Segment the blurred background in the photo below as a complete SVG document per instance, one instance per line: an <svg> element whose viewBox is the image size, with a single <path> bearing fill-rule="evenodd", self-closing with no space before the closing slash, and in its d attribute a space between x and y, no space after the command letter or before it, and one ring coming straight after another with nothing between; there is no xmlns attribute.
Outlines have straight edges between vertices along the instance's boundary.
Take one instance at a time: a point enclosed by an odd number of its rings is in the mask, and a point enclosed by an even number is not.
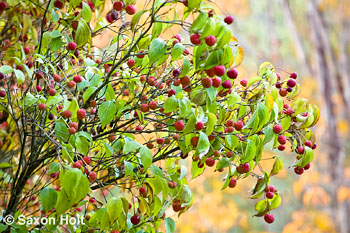
<svg viewBox="0 0 350 233"><path fill-rule="evenodd" d="M235 189L220 190L222 186L222 174L207 170L203 175L190 182L190 187L195 192L194 205L177 220L177 231L181 233L206 232L218 233L263 232L310 232L314 233L323 232L328 233L335 232L350 233L350 56L350 0L216 0L216 12L225 15L233 15L235 19L232 29L245 53L243 62L239 69L241 78L254 76L258 67L262 62L271 61L284 77L289 77L287 72L297 72L301 83L301 96L309 99L321 108L321 119L314 129L316 135L318 147L310 170L299 176L287 167L293 162L294 154L288 152L281 154L285 165L284 171L272 179L271 183L282 193L282 205L273 212L275 216L275 222L269 226L263 219L253 217L255 202L247 198L253 182L239 182ZM265 156L271 156L272 152L266 151ZM266 168L273 165L266 163Z"/></svg>
<svg viewBox="0 0 350 233"><path fill-rule="evenodd" d="M284 161L285 167L281 173L271 179L271 183L282 193L282 205L273 212L276 221L270 225L265 223L262 218L253 217L255 201L248 199L248 191L253 187L255 180L246 179L233 189L220 190L223 184L223 175L209 169L203 174L190 182L190 186L194 193L194 205L177 220L176 214L170 210L166 215L176 218L177 233L253 233L258 232L309 233L350 233L350 227L350 32L350 0L214 0L215 12L220 15L231 15L236 19L232 25L233 35L237 38L245 53L242 65L238 69L240 78L254 77L261 62L271 61L285 79L289 76L287 72L297 72L301 88L301 95L320 107L321 117L318 123L313 129L316 135L317 146L315 157L310 169L301 176L296 175L292 168L287 167L292 164L295 153L265 151L264 156L269 157L275 153L281 155ZM112 35L103 35L95 41L102 47L107 45ZM168 38L177 32L188 40L185 32L172 31L163 37ZM265 168L270 169L272 160L266 160ZM137 1L137 9L141 9L145 2ZM183 11L183 4L179 5L179 12Z"/></svg>

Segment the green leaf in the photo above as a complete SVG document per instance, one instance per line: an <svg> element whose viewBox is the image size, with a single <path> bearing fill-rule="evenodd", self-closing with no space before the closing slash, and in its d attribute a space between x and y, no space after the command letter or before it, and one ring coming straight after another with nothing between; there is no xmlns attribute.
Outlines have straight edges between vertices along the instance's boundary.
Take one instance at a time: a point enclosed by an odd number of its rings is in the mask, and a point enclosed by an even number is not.
<svg viewBox="0 0 350 233"><path fill-rule="evenodd" d="M9 6L14 6L20 3L20 0L8 0L7 2Z"/></svg>
<svg viewBox="0 0 350 233"><path fill-rule="evenodd" d="M109 218L110 222L113 222L122 214L123 210L123 203L120 197L113 197L109 199L107 203L107 211Z"/></svg>
<svg viewBox="0 0 350 233"><path fill-rule="evenodd" d="M190 70L190 68L191 64L189 60L185 58L184 60L184 64L183 64L181 73L179 77L181 78L187 75Z"/></svg>
<svg viewBox="0 0 350 233"><path fill-rule="evenodd" d="M4 65L0 67L0 72L4 74L5 74L5 75L10 73L14 71L13 70L10 66L6 65Z"/></svg>
<svg viewBox="0 0 350 233"><path fill-rule="evenodd" d="M124 161L125 169L125 176L131 176L132 178L133 174L133 167L131 163L127 161Z"/></svg>
<svg viewBox="0 0 350 233"><path fill-rule="evenodd" d="M215 50L211 52L209 56L204 65L203 70L207 70L212 68L217 65L221 64L223 59L224 53L223 49L218 49L220 50Z"/></svg>
<svg viewBox="0 0 350 233"><path fill-rule="evenodd" d="M108 84L107 87L106 94L105 96L107 101L111 101L115 99L115 92L112 86L110 85L112 84Z"/></svg>
<svg viewBox="0 0 350 233"><path fill-rule="evenodd" d="M180 105L180 115L178 116L183 117L187 117L191 112L191 101L187 98L183 98L183 99L179 101Z"/></svg>
<svg viewBox="0 0 350 233"><path fill-rule="evenodd" d="M193 179L202 174L204 171L206 164L203 164L205 165L201 168L198 167L198 165L199 161L194 162L193 160L191 168L192 178Z"/></svg>
<svg viewBox="0 0 350 233"><path fill-rule="evenodd" d="M223 158L221 158L217 164L216 170L219 170L223 168L228 167L232 165L231 161L227 160L229 159L225 157Z"/></svg>
<svg viewBox="0 0 350 233"><path fill-rule="evenodd" d="M166 100L164 104L164 113L167 113L172 112L176 110L178 106L178 101L175 96L172 96Z"/></svg>
<svg viewBox="0 0 350 233"><path fill-rule="evenodd" d="M224 33L223 34L219 36L219 40L216 44L216 48L220 48L227 44L228 44L231 39L232 35L231 29L230 28L226 26L225 29Z"/></svg>
<svg viewBox="0 0 350 233"><path fill-rule="evenodd" d="M205 133L201 132L200 131L199 142L198 140L197 151L199 153L207 153L209 149L210 145L210 143L208 139L208 137Z"/></svg>
<svg viewBox="0 0 350 233"><path fill-rule="evenodd" d="M161 57L163 56L163 55L166 51L166 43L162 40L158 38L157 38L153 40L150 45L149 55L150 63L154 63L156 61Z"/></svg>
<svg viewBox="0 0 350 233"><path fill-rule="evenodd" d="M86 102L86 101L92 94L93 93L94 93L97 88L98 87L90 87L84 92L83 97L84 102Z"/></svg>
<svg viewBox="0 0 350 233"><path fill-rule="evenodd" d="M204 11L201 11L200 14L192 24L190 28L191 33L192 32L196 32L202 29L206 23L208 19L208 13ZM189 3L189 5L191 1L193 6L194 4L193 2L197 1L197 2L200 0L190 0ZM190 9L190 4L189 7Z"/></svg>
<svg viewBox="0 0 350 233"><path fill-rule="evenodd" d="M278 207L279 205L280 207L281 201L281 196L278 194L276 192L272 200L271 201L269 209L272 210Z"/></svg>
<svg viewBox="0 0 350 233"><path fill-rule="evenodd" d="M291 118L290 116L286 116L281 119L282 131L286 131L288 128L289 130L289 128L291 124Z"/></svg>
<svg viewBox="0 0 350 233"><path fill-rule="evenodd" d="M91 22L90 21L92 18L92 13L91 9L87 3L86 2L82 2L83 6L82 11L81 11L83 19L87 22Z"/></svg>
<svg viewBox="0 0 350 233"><path fill-rule="evenodd" d="M24 73L20 70L15 69L14 72L17 78L17 81L18 85L22 84L24 82L25 78L25 77Z"/></svg>
<svg viewBox="0 0 350 233"><path fill-rule="evenodd" d="M270 176L272 176L279 173L282 170L283 166L283 161L279 156L275 156L275 160L271 171L270 174Z"/></svg>
<svg viewBox="0 0 350 233"><path fill-rule="evenodd" d="M176 224L175 224L174 220L168 217L166 217L164 223L165 223L165 227L166 233L174 233L175 231Z"/></svg>
<svg viewBox="0 0 350 233"><path fill-rule="evenodd" d="M272 127L268 126L264 128L263 131L263 132L265 136L264 141L263 143L265 144L269 142L274 137L274 133Z"/></svg>
<svg viewBox="0 0 350 233"><path fill-rule="evenodd" d="M308 147L305 147L305 151L303 156L302 158L302 162L300 166L301 167L303 168L304 167L308 164L312 162L314 155L314 153L312 149Z"/></svg>
<svg viewBox="0 0 350 233"><path fill-rule="evenodd" d="M207 125L206 133L208 136L213 132L215 125L217 121L216 115L212 113L207 113L208 120Z"/></svg>
<svg viewBox="0 0 350 233"><path fill-rule="evenodd" d="M141 144L137 143L139 142L133 141L129 141L125 143L123 147L123 152L124 154L127 153L137 150L141 147Z"/></svg>
<svg viewBox="0 0 350 233"><path fill-rule="evenodd" d="M141 10L143 11L138 11L137 13L133 15L131 22L131 28L133 32L135 28L135 27L138 23L142 15L146 12L148 11L146 10Z"/></svg>
<svg viewBox="0 0 350 233"><path fill-rule="evenodd" d="M79 23L76 31L74 40L77 45L78 48L84 45L89 41L91 40L91 33L89 28L85 21L79 21Z"/></svg>
<svg viewBox="0 0 350 233"><path fill-rule="evenodd" d="M242 163L245 163L250 161L255 157L256 151L256 147L255 142L249 139L248 140L244 155L241 159Z"/></svg>
<svg viewBox="0 0 350 233"><path fill-rule="evenodd" d="M52 188L51 188L46 187L40 191L39 195L40 199L40 203L45 211L49 211L53 208L55 207L57 201L58 195L56 190Z"/></svg>
<svg viewBox="0 0 350 233"><path fill-rule="evenodd" d="M57 104L63 100L63 99L61 95L56 95L54 96L49 96L47 100L46 105L49 106Z"/></svg>
<svg viewBox="0 0 350 233"><path fill-rule="evenodd" d="M69 0L69 4L74 8L78 6L82 1L83 0Z"/></svg>
<svg viewBox="0 0 350 233"><path fill-rule="evenodd" d="M31 93L28 93L24 99L24 103L26 107L27 105L28 107L33 105L34 104L38 101L38 99L34 97Z"/></svg>
<svg viewBox="0 0 350 233"><path fill-rule="evenodd" d="M62 119L60 119L56 121L55 126L55 134L59 141L64 142L67 140L68 140L69 134L68 128L65 123Z"/></svg>
<svg viewBox="0 0 350 233"><path fill-rule="evenodd" d="M49 174L55 173L60 171L61 167L60 164L59 164L55 162L51 164L50 163L49 170Z"/></svg>
<svg viewBox="0 0 350 233"><path fill-rule="evenodd" d="M213 17L209 17L211 18L207 19L205 26L203 28L203 32L201 33L201 37L199 38L203 39L210 35L212 35L212 32L214 32L216 27L216 23L214 18Z"/></svg>
<svg viewBox="0 0 350 233"><path fill-rule="evenodd" d="M255 211L256 210L258 214L262 214L265 213L266 208L268 203L266 200L260 200L260 201L256 203L255 207Z"/></svg>
<svg viewBox="0 0 350 233"><path fill-rule="evenodd" d="M237 136L235 135L227 135L225 138L225 145L231 150L235 149L237 146L239 141Z"/></svg>
<svg viewBox="0 0 350 233"><path fill-rule="evenodd" d="M174 61L178 59L183 53L185 49L185 46L183 44L179 43L175 44L175 45L172 50L171 57L172 57L172 61Z"/></svg>
<svg viewBox="0 0 350 233"><path fill-rule="evenodd" d="M75 146L78 152L83 154L86 155L87 155L88 152L90 147L90 144L86 138L82 136L77 136L75 142Z"/></svg>
<svg viewBox="0 0 350 233"><path fill-rule="evenodd" d="M111 101L107 101L103 103L102 103L98 110L98 115L101 121L102 128L103 127L104 127L112 121L117 111L117 108L115 104Z"/></svg>
<svg viewBox="0 0 350 233"><path fill-rule="evenodd" d="M151 165L153 160L153 156L151 150L144 146L140 149L141 162L144 168L144 169L148 169Z"/></svg>

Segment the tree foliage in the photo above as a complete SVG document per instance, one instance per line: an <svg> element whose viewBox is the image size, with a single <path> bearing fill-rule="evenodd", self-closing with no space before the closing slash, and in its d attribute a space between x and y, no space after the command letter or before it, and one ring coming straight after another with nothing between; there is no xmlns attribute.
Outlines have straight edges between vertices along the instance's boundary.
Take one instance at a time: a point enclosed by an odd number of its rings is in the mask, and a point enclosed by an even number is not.
<svg viewBox="0 0 350 233"><path fill-rule="evenodd" d="M229 26L234 19L216 15L210 2L201 0L177 1L158 0L141 2L143 7L137 10L132 0L113 3L113 8L107 9L110 2L98 0L88 2L79 0L61 1L11 1L5 2L1 23L1 83L0 102L2 129L1 133L0 164L1 186L4 191L3 216L26 214L54 217L84 215L84 224L67 225L51 224L34 226L36 231L77 230L85 231L154 232L164 223L166 232L174 232L175 222L164 214L170 206L180 215L191 207L193 196L188 184L189 174L181 161L190 157L192 178L202 175L207 165L226 175L221 189L235 187L237 181L252 175L257 180L249 198L261 200L255 206L256 216L263 216L269 224L273 221L272 211L281 204L281 194L270 183L270 177L278 173L283 167L282 157L274 156L275 162L271 171L261 166L260 161L264 147L284 151L287 145L298 154L293 166L297 174L303 173L312 161L315 138L310 128L318 121L319 109L305 99L297 97L299 90L296 72L282 77L268 61L260 66L255 77L248 80L240 76L235 68L242 62L243 52ZM93 40L107 31L112 31L114 35L107 47L102 49L95 46ZM162 34L180 26L184 33L183 38L178 34L166 39ZM33 227L20 225L15 222L11 226L13 232L26 232ZM1 229L11 229L3 224ZM101 16L107 11L106 17Z"/></svg>

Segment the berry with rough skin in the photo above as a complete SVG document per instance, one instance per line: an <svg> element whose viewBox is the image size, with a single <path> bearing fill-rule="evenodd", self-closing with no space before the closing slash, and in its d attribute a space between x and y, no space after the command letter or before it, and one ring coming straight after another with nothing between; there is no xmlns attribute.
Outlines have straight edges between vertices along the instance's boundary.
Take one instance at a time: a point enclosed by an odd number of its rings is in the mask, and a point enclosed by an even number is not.
<svg viewBox="0 0 350 233"><path fill-rule="evenodd" d="M56 94L56 89L52 88L50 90L49 88L48 94L51 96L55 96Z"/></svg>
<svg viewBox="0 0 350 233"><path fill-rule="evenodd" d="M227 76L232 79L236 79L238 77L238 73L237 69L234 68L228 71L227 72Z"/></svg>
<svg viewBox="0 0 350 233"><path fill-rule="evenodd" d="M168 97L170 97L176 94L176 91L172 89L171 88L168 92Z"/></svg>
<svg viewBox="0 0 350 233"><path fill-rule="evenodd" d="M180 81L181 85L186 86L190 84L191 82L190 77L189 76L185 76L181 78L180 77Z"/></svg>
<svg viewBox="0 0 350 233"><path fill-rule="evenodd" d="M76 83L78 83L82 82L82 77L79 75L77 75L73 77L73 81Z"/></svg>
<svg viewBox="0 0 350 233"><path fill-rule="evenodd" d="M264 217L265 222L270 224L274 222L274 215L272 214L265 214Z"/></svg>
<svg viewBox="0 0 350 233"><path fill-rule="evenodd" d="M214 77L215 76L214 67L210 69L205 71L206 74L210 77Z"/></svg>
<svg viewBox="0 0 350 233"><path fill-rule="evenodd" d="M197 45L201 44L201 42L200 35L198 34L194 34L190 36L190 40L192 44Z"/></svg>
<svg viewBox="0 0 350 233"><path fill-rule="evenodd" d="M220 77L224 75L225 73L225 67L223 65L219 65L214 67L214 71L215 75Z"/></svg>
<svg viewBox="0 0 350 233"><path fill-rule="evenodd" d="M23 49L25 54L28 54L30 52L29 48L25 47Z"/></svg>
<svg viewBox="0 0 350 233"><path fill-rule="evenodd" d="M215 164L215 159L214 161L213 157L210 157L206 159L206 165L210 167L213 167Z"/></svg>
<svg viewBox="0 0 350 233"><path fill-rule="evenodd" d="M157 140L157 144L164 144L164 139L162 138L158 138Z"/></svg>
<svg viewBox="0 0 350 233"><path fill-rule="evenodd" d="M290 78L287 82L287 86L291 88L295 87L296 85L296 81L295 80L291 78L291 80Z"/></svg>
<svg viewBox="0 0 350 233"><path fill-rule="evenodd" d="M182 122L181 120L176 122L175 121L174 126L176 130L181 131L183 130L185 126L183 120Z"/></svg>
<svg viewBox="0 0 350 233"><path fill-rule="evenodd" d="M238 131L240 131L243 127L243 123L241 120L234 123L234 128Z"/></svg>
<svg viewBox="0 0 350 233"><path fill-rule="evenodd" d="M244 87L246 87L248 83L249 82L245 79L242 79L240 82L240 84Z"/></svg>
<svg viewBox="0 0 350 233"><path fill-rule="evenodd" d="M140 108L141 111L144 112L148 112L149 110L149 105L147 104L142 104Z"/></svg>
<svg viewBox="0 0 350 233"><path fill-rule="evenodd" d="M132 216L130 220L133 225L138 225L139 224L141 219L140 220L140 216L139 216L135 214L135 215Z"/></svg>
<svg viewBox="0 0 350 233"><path fill-rule="evenodd" d="M140 187L142 188L139 188L139 193L142 195L146 194L146 189L144 187Z"/></svg>
<svg viewBox="0 0 350 233"><path fill-rule="evenodd" d="M279 145L278 148L279 151L284 151L285 149L285 145Z"/></svg>
<svg viewBox="0 0 350 233"><path fill-rule="evenodd" d="M84 156L86 157L83 157L84 162L89 165L91 164L91 158L88 156Z"/></svg>
<svg viewBox="0 0 350 233"><path fill-rule="evenodd" d="M216 77L212 79L212 86L216 88L220 87L221 83L221 79L218 77Z"/></svg>
<svg viewBox="0 0 350 233"><path fill-rule="evenodd" d="M97 177L96 172L90 172L89 177L89 181L91 182L95 181Z"/></svg>
<svg viewBox="0 0 350 233"><path fill-rule="evenodd" d="M296 167L295 166L294 170L297 175L302 175L304 171L304 168Z"/></svg>
<svg viewBox="0 0 350 233"><path fill-rule="evenodd" d="M168 182L168 187L172 189L176 188L177 184L177 183L173 181L169 181L171 182Z"/></svg>
<svg viewBox="0 0 350 233"><path fill-rule="evenodd" d="M243 172L245 173L249 172L250 168L250 164L248 163L244 163L243 166Z"/></svg>
<svg viewBox="0 0 350 233"><path fill-rule="evenodd" d="M72 113L68 110L66 110L62 112L62 116L65 118L69 119L72 115Z"/></svg>
<svg viewBox="0 0 350 233"><path fill-rule="evenodd" d="M233 126L233 120L232 119L228 121L225 123L225 127L226 126L228 127Z"/></svg>
<svg viewBox="0 0 350 233"><path fill-rule="evenodd" d="M204 123L200 121L199 121L195 124L195 128L198 130L202 130L204 127Z"/></svg>
<svg viewBox="0 0 350 233"><path fill-rule="evenodd" d="M208 46L212 46L215 45L216 41L216 37L212 35L210 35L206 37L205 40L205 41Z"/></svg>
<svg viewBox="0 0 350 233"><path fill-rule="evenodd" d="M212 85L212 79L205 77L207 78L203 78L201 82L203 87L206 88L210 88Z"/></svg>
<svg viewBox="0 0 350 233"><path fill-rule="evenodd" d="M107 14L106 17L107 22L111 24L111 22L112 24L114 20L113 19L111 14Z"/></svg>
<svg viewBox="0 0 350 233"><path fill-rule="evenodd" d="M77 44L74 42L69 42L67 48L68 50L72 51L76 49L77 48Z"/></svg>
<svg viewBox="0 0 350 233"><path fill-rule="evenodd" d="M135 65L135 60L133 59L129 59L127 62L128 67L131 68Z"/></svg>
<svg viewBox="0 0 350 233"><path fill-rule="evenodd" d="M274 133L278 134L282 132L282 126L278 124L276 125L274 125L273 128Z"/></svg>
<svg viewBox="0 0 350 233"><path fill-rule="evenodd" d="M151 101L149 104L150 109L154 110L157 109L158 106L156 101Z"/></svg>
<svg viewBox="0 0 350 233"><path fill-rule="evenodd" d="M233 178L229 181L229 185L227 185L231 188L234 188L236 186L237 182L238 181L234 178Z"/></svg>
<svg viewBox="0 0 350 233"><path fill-rule="evenodd" d="M273 185L270 185L265 188L265 192L274 192L275 189Z"/></svg>
<svg viewBox="0 0 350 233"><path fill-rule="evenodd" d="M181 73L182 72L178 69L174 69L172 72L172 73L174 77L178 77Z"/></svg>
<svg viewBox="0 0 350 233"><path fill-rule="evenodd" d="M297 73L294 72L290 74L290 78L295 79L297 79L297 75L298 77Z"/></svg>
<svg viewBox="0 0 350 233"><path fill-rule="evenodd" d="M38 106L39 110L45 110L46 108L46 107L45 103L40 103Z"/></svg>
<svg viewBox="0 0 350 233"><path fill-rule="evenodd" d="M36 89L38 92L42 91L42 89L40 85L38 85L37 84Z"/></svg>
<svg viewBox="0 0 350 233"><path fill-rule="evenodd" d="M234 131L234 127L233 126L229 126L227 129L228 134L229 133L232 133Z"/></svg>
<svg viewBox="0 0 350 233"><path fill-rule="evenodd" d="M231 80L227 79L229 80L227 80L222 83L222 87L225 89L229 89L232 88L233 85Z"/></svg>
<svg viewBox="0 0 350 233"><path fill-rule="evenodd" d="M129 5L125 7L125 9L126 13L130 15L134 15L136 12L136 7L133 5Z"/></svg>
<svg viewBox="0 0 350 233"><path fill-rule="evenodd" d="M224 18L224 22L229 25L233 23L234 19L232 16L227 16Z"/></svg>
<svg viewBox="0 0 350 233"><path fill-rule="evenodd" d="M113 4L113 9L117 11L122 11L124 7L124 3L122 1L118 1Z"/></svg>
<svg viewBox="0 0 350 233"><path fill-rule="evenodd" d="M281 97L285 97L288 93L289 92L285 89L281 89L279 92L279 93Z"/></svg>
<svg viewBox="0 0 350 233"><path fill-rule="evenodd" d="M306 170L310 169L311 165L310 163L308 164L304 167L304 170Z"/></svg>
<svg viewBox="0 0 350 233"><path fill-rule="evenodd" d="M84 109L79 109L77 112L77 118L80 120L84 119L86 115L86 110Z"/></svg>
<svg viewBox="0 0 350 233"><path fill-rule="evenodd" d="M72 135L76 133L77 129L76 131L76 128L72 127L70 127L68 131L69 131L69 134L73 134Z"/></svg>
<svg viewBox="0 0 350 233"><path fill-rule="evenodd" d="M271 199L274 197L274 193L272 192L267 192L266 194L266 198Z"/></svg>

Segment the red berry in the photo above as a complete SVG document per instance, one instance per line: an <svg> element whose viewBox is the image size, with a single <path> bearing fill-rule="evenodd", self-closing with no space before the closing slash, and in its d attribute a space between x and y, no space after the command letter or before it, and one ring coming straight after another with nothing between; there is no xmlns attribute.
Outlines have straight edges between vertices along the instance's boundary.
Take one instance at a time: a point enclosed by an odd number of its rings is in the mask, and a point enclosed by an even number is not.
<svg viewBox="0 0 350 233"><path fill-rule="evenodd" d="M144 187L140 187L142 188L139 188L139 191L141 195L144 195L146 193L146 189Z"/></svg>
<svg viewBox="0 0 350 233"><path fill-rule="evenodd" d="M215 164L215 160L211 157L209 158L207 158L206 161L206 165L210 167L214 166Z"/></svg>
<svg viewBox="0 0 350 233"><path fill-rule="evenodd" d="M221 79L218 77L216 77L212 79L212 86L216 88L220 87L221 83Z"/></svg>
<svg viewBox="0 0 350 233"><path fill-rule="evenodd" d="M269 223L270 224L274 222L274 215L272 214L265 214L264 217L265 222Z"/></svg>
<svg viewBox="0 0 350 233"><path fill-rule="evenodd" d="M75 42L69 42L67 48L68 50L72 51L76 49L77 45Z"/></svg>
<svg viewBox="0 0 350 233"><path fill-rule="evenodd" d="M283 145L285 144L287 139L286 136L282 135L279 135L278 138L278 142Z"/></svg>
<svg viewBox="0 0 350 233"><path fill-rule="evenodd" d="M64 5L61 1L57 0L54 2L54 6L60 9L62 9Z"/></svg>
<svg viewBox="0 0 350 233"><path fill-rule="evenodd" d="M317 144L315 142L312 147L313 151L314 150L317 148Z"/></svg>
<svg viewBox="0 0 350 233"><path fill-rule="evenodd" d="M84 119L86 115L86 110L84 109L79 109L77 112L77 118L80 120Z"/></svg>
<svg viewBox="0 0 350 233"><path fill-rule="evenodd" d="M157 140L157 144L163 144L164 143L164 139L162 138L158 138Z"/></svg>
<svg viewBox="0 0 350 233"><path fill-rule="evenodd" d="M223 65L219 65L214 67L214 71L215 75L220 77L224 75L225 73L225 67Z"/></svg>
<svg viewBox="0 0 350 233"><path fill-rule="evenodd" d="M75 134L77 130L75 129L77 128L71 127L69 129L69 133L73 135L74 134Z"/></svg>
<svg viewBox="0 0 350 233"><path fill-rule="evenodd" d="M273 128L274 133L278 134L282 132L282 126L278 124L276 125L274 125Z"/></svg>
<svg viewBox="0 0 350 233"><path fill-rule="evenodd" d="M312 148L312 142L308 140L308 141L305 142L305 146L310 147L308 148Z"/></svg>
<svg viewBox="0 0 350 233"><path fill-rule="evenodd" d="M176 94L175 90L171 89L168 91L168 97L170 97Z"/></svg>
<svg viewBox="0 0 350 233"><path fill-rule="evenodd" d="M306 170L310 169L311 165L310 163L308 164L304 167L304 170Z"/></svg>
<svg viewBox="0 0 350 233"><path fill-rule="evenodd" d="M39 110L45 110L46 108L46 107L45 103L40 103L38 106Z"/></svg>
<svg viewBox="0 0 350 233"><path fill-rule="evenodd" d="M235 19L231 16L227 16L224 18L224 22L227 24L232 24L234 20Z"/></svg>
<svg viewBox="0 0 350 233"><path fill-rule="evenodd" d="M232 79L236 79L238 77L238 73L237 69L234 68L228 71L227 72L227 76Z"/></svg>
<svg viewBox="0 0 350 233"><path fill-rule="evenodd" d="M200 130L204 128L204 123L200 121L195 124L195 128L198 130Z"/></svg>
<svg viewBox="0 0 350 233"><path fill-rule="evenodd" d="M53 78L56 82L60 82L61 81L61 77L57 74L55 74L54 73Z"/></svg>
<svg viewBox="0 0 350 233"><path fill-rule="evenodd" d="M62 112L62 116L65 118L69 118L73 115L72 114L69 110L66 110Z"/></svg>
<svg viewBox="0 0 350 233"><path fill-rule="evenodd" d="M135 215L132 216L130 220L133 225L135 225L139 224L141 219L140 220L140 216L139 216L135 214Z"/></svg>
<svg viewBox="0 0 350 233"><path fill-rule="evenodd" d="M190 36L190 40L192 44L197 45L201 44L201 42L200 35L198 34L194 34Z"/></svg>
<svg viewBox="0 0 350 233"><path fill-rule="evenodd" d="M83 157L84 162L89 165L90 163L91 165L91 158L88 156L84 156L86 157Z"/></svg>
<svg viewBox="0 0 350 233"><path fill-rule="evenodd" d="M174 77L178 77L181 73L182 72L178 69L174 69L172 73Z"/></svg>
<svg viewBox="0 0 350 233"><path fill-rule="evenodd" d="M56 89L52 88L50 90L49 88L48 94L51 96L55 96L56 94Z"/></svg>
<svg viewBox="0 0 350 233"><path fill-rule="evenodd" d="M303 174L304 170L304 168L296 167L295 166L294 170L297 175L299 175Z"/></svg>
<svg viewBox="0 0 350 233"><path fill-rule="evenodd" d="M279 92L279 93L281 97L285 97L288 93L289 92L285 89L281 89Z"/></svg>
<svg viewBox="0 0 350 233"><path fill-rule="evenodd" d="M237 182L238 181L234 178L233 178L229 181L229 185L227 185L231 188L234 188L236 186Z"/></svg>
<svg viewBox="0 0 350 233"><path fill-rule="evenodd" d="M227 128L227 132L230 133L232 133L234 131L234 127L230 126Z"/></svg>
<svg viewBox="0 0 350 233"><path fill-rule="evenodd" d="M74 81L68 81L67 83L67 87L69 88L73 88L77 85L76 84Z"/></svg>
<svg viewBox="0 0 350 233"><path fill-rule="evenodd" d="M234 128L238 131L240 131L243 127L243 123L241 120L234 123Z"/></svg>
<svg viewBox="0 0 350 233"><path fill-rule="evenodd" d="M129 5L125 7L125 9L126 13L130 15L134 15L136 12L136 7L133 5Z"/></svg>
<svg viewBox="0 0 350 233"><path fill-rule="evenodd" d="M25 47L23 49L25 54L28 54L30 52L29 48Z"/></svg>
<svg viewBox="0 0 350 233"><path fill-rule="evenodd" d="M297 75L298 77L297 73L294 72L290 74L290 78L297 79Z"/></svg>
<svg viewBox="0 0 350 233"><path fill-rule="evenodd" d="M232 88L233 85L231 80L227 79L229 80L227 80L222 83L222 87L225 89L229 89Z"/></svg>
<svg viewBox="0 0 350 233"><path fill-rule="evenodd" d="M244 163L243 166L243 172L245 173L249 172L250 168L250 164L248 163Z"/></svg>
<svg viewBox="0 0 350 233"><path fill-rule="evenodd" d="M39 93L42 89L40 85L37 85L36 88L36 89Z"/></svg>
<svg viewBox="0 0 350 233"><path fill-rule="evenodd" d="M244 87L246 87L248 83L249 82L245 79L242 79L240 82L240 84Z"/></svg>
<svg viewBox="0 0 350 233"><path fill-rule="evenodd" d="M190 78L188 77L190 76L185 76L181 78L180 79L180 83L184 86L186 86L190 84L191 82Z"/></svg>
<svg viewBox="0 0 350 233"><path fill-rule="evenodd" d="M193 137L192 137L190 141L192 146L194 147L198 147L197 146L198 143L199 137L195 137L197 136Z"/></svg>
<svg viewBox="0 0 350 233"><path fill-rule="evenodd" d="M153 101L151 101L149 105L150 109L154 110L157 109L157 102Z"/></svg>
<svg viewBox="0 0 350 233"><path fill-rule="evenodd" d="M176 130L181 131L183 130L185 126L183 120L182 122L181 120L176 122L175 121L174 126Z"/></svg>
<svg viewBox="0 0 350 233"><path fill-rule="evenodd" d="M7 3L5 1L1 1L0 4L0 11L4 11L7 7Z"/></svg>
<svg viewBox="0 0 350 233"><path fill-rule="evenodd" d="M1 71L0 73L0 80L4 79L5 77L5 76Z"/></svg>
<svg viewBox="0 0 350 233"><path fill-rule="evenodd" d="M298 149L298 154L304 154L304 152L305 150L303 146L299 146Z"/></svg>
<svg viewBox="0 0 350 233"><path fill-rule="evenodd" d="M274 197L274 193L272 192L267 192L266 194L266 198L271 199Z"/></svg>
<svg viewBox="0 0 350 233"><path fill-rule="evenodd" d="M148 112L149 110L149 105L147 104L142 104L140 108L141 111L144 112Z"/></svg>
<svg viewBox="0 0 350 233"><path fill-rule="evenodd" d="M274 192L275 189L273 185L270 185L265 188L265 192Z"/></svg>
<svg viewBox="0 0 350 233"><path fill-rule="evenodd" d="M208 88L210 88L212 85L212 79L208 78L203 78L201 82L203 86L203 87Z"/></svg>
<svg viewBox="0 0 350 233"><path fill-rule="evenodd" d="M134 59L129 59L127 62L128 67L130 68L134 66L135 64L135 63Z"/></svg>
<svg viewBox="0 0 350 233"><path fill-rule="evenodd" d="M82 77L79 75L75 75L77 76L74 76L73 80L75 83L79 83L82 82Z"/></svg>
<svg viewBox="0 0 350 233"><path fill-rule="evenodd" d="M284 151L285 149L285 145L279 145L278 148L279 151Z"/></svg>
<svg viewBox="0 0 350 233"><path fill-rule="evenodd" d="M205 40L205 41L208 46L212 46L215 45L216 41L216 37L212 35L210 35L206 37Z"/></svg>
<svg viewBox="0 0 350 233"><path fill-rule="evenodd" d="M287 86L292 88L296 86L296 81L295 80L291 78L291 80L290 78L287 82Z"/></svg>
<svg viewBox="0 0 350 233"><path fill-rule="evenodd" d="M114 3L113 6L114 10L119 11L121 11L124 7L124 3L120 1L118 1Z"/></svg>
<svg viewBox="0 0 350 233"><path fill-rule="evenodd" d="M141 126L137 126L136 129L136 131L142 131L142 127Z"/></svg>
<svg viewBox="0 0 350 233"><path fill-rule="evenodd" d="M95 181L97 177L96 172L91 172L89 175L89 181L91 182Z"/></svg>

